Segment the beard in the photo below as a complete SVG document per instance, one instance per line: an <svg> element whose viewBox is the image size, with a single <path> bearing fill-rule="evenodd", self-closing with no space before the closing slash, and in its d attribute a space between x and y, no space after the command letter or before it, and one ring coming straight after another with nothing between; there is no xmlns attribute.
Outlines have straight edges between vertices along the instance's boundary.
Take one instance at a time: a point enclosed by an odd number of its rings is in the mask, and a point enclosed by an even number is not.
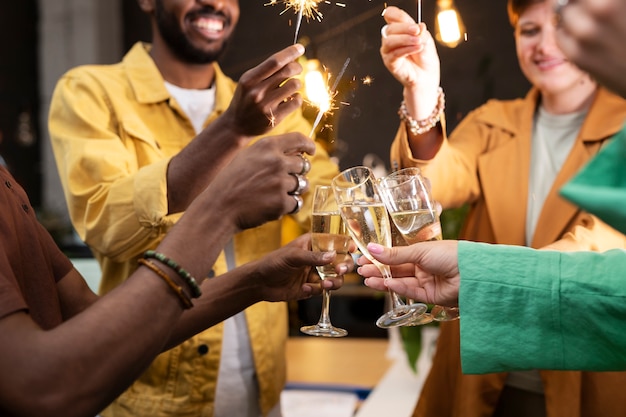
<svg viewBox="0 0 626 417"><path fill-rule="evenodd" d="M163 7L163 0L157 0L155 6L155 16L158 29L164 41L175 55L179 57L182 61L192 64L208 64L217 61L223 54L228 44L228 37L224 40L219 48L207 51L196 47L190 42L182 31L176 19L173 15L166 12Z"/></svg>

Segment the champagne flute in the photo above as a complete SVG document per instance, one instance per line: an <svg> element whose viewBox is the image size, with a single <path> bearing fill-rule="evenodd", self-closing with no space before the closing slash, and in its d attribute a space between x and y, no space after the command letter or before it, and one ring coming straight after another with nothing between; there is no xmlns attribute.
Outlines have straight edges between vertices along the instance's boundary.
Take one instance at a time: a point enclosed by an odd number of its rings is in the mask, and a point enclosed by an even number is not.
<svg viewBox="0 0 626 417"><path fill-rule="evenodd" d="M381 263L371 256L366 245L371 242L380 244L384 246L391 246L391 232L388 214L377 190L375 177L369 168L362 166L357 166L346 170L335 177L332 182L334 192L343 219L353 239L361 251L373 264L377 266L385 279L392 279L390 267ZM380 317L376 322L378 327L387 328L401 326L411 321L414 317L422 314L428 309L424 303L405 304L395 292L388 290L392 304L391 309Z"/></svg>
<svg viewBox="0 0 626 417"><path fill-rule="evenodd" d="M407 246L409 245L405 238L402 235L393 221L391 221L390 224L391 228L392 242L392 247L403 246ZM426 324L430 323L434 320L430 312L424 312L423 314L414 318L411 322L406 324L406 326L417 326ZM407 304L412 304L415 302L412 298L407 298Z"/></svg>
<svg viewBox="0 0 626 417"><path fill-rule="evenodd" d="M340 261L349 255L351 240L339 211L331 186L317 185L314 192L311 228L312 251L336 251L337 255L336 260ZM349 333L344 329L335 327L331 324L329 310L330 290L323 289L321 314L317 324L301 327L300 331L309 335L327 337L343 337ZM331 277L336 277L335 263L315 267L322 280Z"/></svg>
<svg viewBox="0 0 626 417"><path fill-rule="evenodd" d="M379 180L378 184L384 201L393 223L409 245L418 242L442 239L441 227L438 213L431 195L429 185L426 178L422 176L419 168L413 167L397 171ZM436 305L429 312L435 321L447 321L459 319L459 312L457 307L448 307Z"/></svg>

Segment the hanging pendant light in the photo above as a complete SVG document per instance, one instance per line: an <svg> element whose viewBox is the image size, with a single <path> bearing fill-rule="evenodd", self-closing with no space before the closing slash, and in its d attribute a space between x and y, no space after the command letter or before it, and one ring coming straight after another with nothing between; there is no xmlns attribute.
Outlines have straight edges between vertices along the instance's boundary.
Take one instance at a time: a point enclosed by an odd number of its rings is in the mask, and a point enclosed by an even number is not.
<svg viewBox="0 0 626 417"><path fill-rule="evenodd" d="M457 46L466 36L465 28L460 15L452 0L437 0L437 11L435 23L435 36L438 42L448 47L453 48Z"/></svg>

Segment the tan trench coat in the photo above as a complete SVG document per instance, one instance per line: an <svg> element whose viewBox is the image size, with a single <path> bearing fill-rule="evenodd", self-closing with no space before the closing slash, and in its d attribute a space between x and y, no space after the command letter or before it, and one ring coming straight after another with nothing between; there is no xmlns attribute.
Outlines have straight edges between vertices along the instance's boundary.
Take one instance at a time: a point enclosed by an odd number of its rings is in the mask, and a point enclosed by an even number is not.
<svg viewBox="0 0 626 417"><path fill-rule="evenodd" d="M461 239L503 244L524 245L530 162L531 131L539 93L533 88L525 98L509 101L492 100L469 114L452 133L449 139L445 138L437 155L430 162L412 159L404 125L400 127L391 149L392 169L418 165L431 180L435 197L445 208L456 207L468 201L471 207L461 233ZM604 142L621 128L626 118L626 101L600 88L574 145L545 201L531 245L536 248L552 247L562 250L604 250L615 247L626 247L626 238L593 216L580 210L560 197L558 191L600 148ZM459 417L491 416L508 374L465 375L461 374L459 328L460 322L443 323L431 371L424 385L414 416ZM541 371L545 394L548 417L626 416L626 399L623 394L626 383L626 372ZM484 343L498 343L487 339Z"/></svg>

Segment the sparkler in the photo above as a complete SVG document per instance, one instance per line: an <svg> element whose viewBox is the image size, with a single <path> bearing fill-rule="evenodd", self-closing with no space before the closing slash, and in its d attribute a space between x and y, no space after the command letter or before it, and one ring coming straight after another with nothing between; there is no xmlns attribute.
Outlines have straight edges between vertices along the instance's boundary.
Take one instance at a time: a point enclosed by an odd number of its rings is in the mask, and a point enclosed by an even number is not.
<svg viewBox="0 0 626 417"><path fill-rule="evenodd" d="M329 4L334 3L328 0L271 0L264 6L272 6L281 3L285 5L284 10L279 14L281 15L292 9L297 15L295 36L294 37L294 45L297 41L303 17L307 17L307 21L313 18L319 22L323 19L323 14L319 11L318 7L321 2ZM345 7L345 3L335 2L334 4L341 7Z"/></svg>
<svg viewBox="0 0 626 417"><path fill-rule="evenodd" d="M308 137L312 137L317 127L321 120L323 115L333 109L332 102L337 93L336 89L350 61L350 58L347 58L331 89L328 90L328 102L319 104L319 110Z"/></svg>

